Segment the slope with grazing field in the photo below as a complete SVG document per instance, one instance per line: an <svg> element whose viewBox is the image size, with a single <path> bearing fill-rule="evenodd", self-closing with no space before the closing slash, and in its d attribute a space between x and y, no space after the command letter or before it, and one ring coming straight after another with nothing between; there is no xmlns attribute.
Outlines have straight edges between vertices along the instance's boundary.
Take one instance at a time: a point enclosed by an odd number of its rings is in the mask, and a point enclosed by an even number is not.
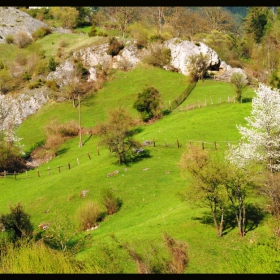
<svg viewBox="0 0 280 280"><path fill-rule="evenodd" d="M244 124L244 118L250 114L251 103L218 103L192 110L180 110L190 103L206 96L215 100L224 99L235 94L229 84L207 80L198 82L194 90L180 107L160 120L150 125L141 125L141 131L135 137L141 141L154 139L157 145L144 147L150 154L136 162L121 166L117 164L117 158L106 149L97 146L98 138L93 135L82 135L84 147L78 148L78 138L69 139L61 147L57 157L36 169L17 176L17 180L12 176L1 180L0 213L9 212L9 205L21 202L31 216L31 220L37 231L37 225L42 222L55 222L68 216L75 225L77 223L76 214L78 207L89 201L100 203L102 190L111 187L123 203L121 209L101 222L98 229L91 232L92 238L88 247L76 255L77 259L88 261L107 262L107 273L137 273L136 265L126 251L113 240L112 236L121 243L129 242L139 251L148 254L152 249L150 244L163 249L162 237L164 230L177 240L186 241L189 245L190 262L185 273L236 273L239 268L245 270L237 260L236 250L245 250L252 242L257 243L271 235L271 230L264 221L242 239L237 235L237 228L228 229L223 239L217 237L207 208L199 208L180 199L179 193L188 188L188 181L181 176L178 163L186 145L191 141L198 143L204 140L207 149L214 150L213 142L217 142L218 152L222 157L225 150L227 141L238 141L240 137L235 124ZM132 105L138 93L147 85L152 85L160 90L165 104L184 90L188 82L185 76L152 67L141 66L130 72L116 72L113 80L105 84L102 90L82 100L81 106L82 118L82 126L89 128L106 119L107 110L117 106L128 107L134 118L138 116ZM62 122L78 118L77 108L73 108L71 101L62 103L49 103L39 110L35 115L31 116L19 127L18 131L27 152L37 142L44 140L43 128L54 116ZM264 264L262 267L248 266L246 272L268 272L268 268ZM250 99L255 93L249 88L243 96ZM109 178L105 175L116 170L120 172L116 175ZM84 189L88 191L85 199L79 196ZM181 147L176 146L179 140Z"/></svg>

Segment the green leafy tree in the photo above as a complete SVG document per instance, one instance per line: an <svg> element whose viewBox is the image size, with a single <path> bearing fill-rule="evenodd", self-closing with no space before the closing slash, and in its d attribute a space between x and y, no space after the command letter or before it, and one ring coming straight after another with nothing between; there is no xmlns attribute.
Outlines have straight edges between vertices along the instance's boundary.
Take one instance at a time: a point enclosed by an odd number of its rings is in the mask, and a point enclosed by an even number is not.
<svg viewBox="0 0 280 280"><path fill-rule="evenodd" d="M200 147L190 145L187 151L183 153L179 165L181 169L184 176L191 175L192 180L192 189L188 194L188 198L195 202L201 203L205 206L206 204L211 210L212 215L216 231L218 236L222 238L224 219L224 215L226 203L226 192L223 186L224 180L224 167L217 161L213 160L210 156L208 151L204 150Z"/></svg>
<svg viewBox="0 0 280 280"><path fill-rule="evenodd" d="M240 103L242 102L242 94L245 89L247 86L247 82L245 77L242 73L236 72L232 74L231 77L230 81L233 86L234 86L236 95L236 101Z"/></svg>
<svg viewBox="0 0 280 280"><path fill-rule="evenodd" d="M162 116L162 100L160 92L155 88L151 86L144 89L143 92L138 93L138 97L133 106L141 115L143 121L146 122L154 118L161 118Z"/></svg>
<svg viewBox="0 0 280 280"><path fill-rule="evenodd" d="M97 135L101 136L101 139L99 143L102 146L107 146L111 152L116 154L118 156L119 164L121 165L126 162L133 157L133 149L141 147L141 143L133 138L135 131L136 122L133 118L128 112L125 108L118 107L118 108L113 109L109 112L109 116L107 122L97 125L95 129Z"/></svg>
<svg viewBox="0 0 280 280"><path fill-rule="evenodd" d="M267 26L269 19L269 8L267 7L250 7L246 16L244 20L245 24L245 30L246 34L252 34L254 39L256 43L260 43L262 39L265 34Z"/></svg>
<svg viewBox="0 0 280 280"><path fill-rule="evenodd" d="M31 237L33 233L33 226L30 220L30 215L25 212L23 207L19 202L15 207L11 206L10 207L10 213L8 214L2 214L0 217L0 222L4 226L5 232L7 232L9 239L13 242L14 242L21 238L27 237Z"/></svg>

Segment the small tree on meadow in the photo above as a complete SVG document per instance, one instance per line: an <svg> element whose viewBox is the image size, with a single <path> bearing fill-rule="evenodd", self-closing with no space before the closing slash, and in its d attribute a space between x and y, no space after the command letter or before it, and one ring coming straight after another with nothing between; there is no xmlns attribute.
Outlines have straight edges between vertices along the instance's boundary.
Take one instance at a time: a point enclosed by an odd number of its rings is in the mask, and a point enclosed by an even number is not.
<svg viewBox="0 0 280 280"><path fill-rule="evenodd" d="M247 86L247 82L245 76L241 73L236 72L232 74L231 77L230 81L233 86L234 86L236 95L236 101L240 103L242 102L242 94L244 90Z"/></svg>
<svg viewBox="0 0 280 280"><path fill-rule="evenodd" d="M95 133L101 137L99 144L102 146L107 146L111 152L116 154L118 158L120 165L127 162L133 155L133 149L141 147L141 143L133 138L135 131L136 122L133 118L128 112L125 108L118 107L110 111L107 121L96 126L95 129Z"/></svg>
<svg viewBox="0 0 280 280"><path fill-rule="evenodd" d="M186 176L191 175L192 181L192 189L188 193L188 198L197 203L201 203L210 207L216 231L218 236L222 238L224 220L224 216L226 197L226 193L225 189L223 185L224 181L224 167L218 162L211 159L208 151L204 150L200 147L190 145L187 151L183 153L183 154L179 163L183 175Z"/></svg>
<svg viewBox="0 0 280 280"><path fill-rule="evenodd" d="M154 118L158 119L162 117L162 100L160 92L155 88L151 86L146 88L142 91L143 92L138 93L138 97L133 106L141 115L143 121L146 122Z"/></svg>

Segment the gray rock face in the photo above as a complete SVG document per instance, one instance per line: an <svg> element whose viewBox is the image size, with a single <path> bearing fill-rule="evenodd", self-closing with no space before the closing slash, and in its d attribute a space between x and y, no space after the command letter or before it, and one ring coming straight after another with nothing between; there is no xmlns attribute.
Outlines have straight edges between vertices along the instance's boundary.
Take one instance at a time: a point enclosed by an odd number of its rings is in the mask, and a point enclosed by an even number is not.
<svg viewBox="0 0 280 280"><path fill-rule="evenodd" d="M200 42L196 44L190 41L184 41L178 38L174 38L164 42L164 46L170 49L172 58L171 65L178 69L180 73L185 74L183 75L188 75L187 62L187 58L192 55L199 54L204 54L209 56L208 67L214 70L218 70L221 63L217 53L206 45L204 43Z"/></svg>
<svg viewBox="0 0 280 280"><path fill-rule="evenodd" d="M10 35L14 35L18 32L20 31L24 31L28 33L31 38L31 34L39 28L44 26L47 27L49 26L41 21L40 21L33 18L29 15L27 13L23 12L18 9L11 7L0 7L0 43L5 43L5 40L6 36Z"/></svg>
<svg viewBox="0 0 280 280"><path fill-rule="evenodd" d="M73 58L81 60L84 66L88 68L90 74L87 81L96 81L97 77L97 67L101 67L105 69L111 68L122 69L124 62L128 71L137 65L149 51L146 49L137 49L135 42L127 42L123 50L118 55L113 57L107 54L108 43L85 48L73 53ZM178 70L178 72L188 76L187 60L189 56L196 54L205 54L209 56L208 65L208 69L216 72L217 80L220 80L229 82L232 73L236 72L242 72L246 78L246 76L242 69L238 68L233 68L220 59L217 53L205 44L201 42L197 43L182 40L178 38L173 38L163 43L163 46L171 50L171 60L170 65ZM50 74L47 79L55 79L59 85L64 85L72 79L75 71L75 67L70 58L69 58L58 67L57 67L56 71ZM168 70L168 67L163 67Z"/></svg>
<svg viewBox="0 0 280 280"><path fill-rule="evenodd" d="M33 32L34 32L41 27L47 27L51 28L53 32L60 33L71 33L71 31L66 29L60 28L54 28L49 26L45 23L39 20L35 19L28 14L20 10L13 7L0 7L0 43L5 43L6 36L10 35L14 35L19 32L23 31L27 33L31 38Z"/></svg>

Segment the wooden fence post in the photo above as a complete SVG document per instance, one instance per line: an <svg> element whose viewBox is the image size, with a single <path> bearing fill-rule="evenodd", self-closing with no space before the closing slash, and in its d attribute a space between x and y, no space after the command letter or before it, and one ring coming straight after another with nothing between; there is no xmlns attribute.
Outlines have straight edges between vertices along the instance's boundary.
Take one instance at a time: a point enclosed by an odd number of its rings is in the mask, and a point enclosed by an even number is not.
<svg viewBox="0 0 280 280"><path fill-rule="evenodd" d="M204 141L202 141L202 148L204 151Z"/></svg>
<svg viewBox="0 0 280 280"><path fill-rule="evenodd" d="M100 154L100 152L98 147L97 146L97 152L99 156Z"/></svg>
<svg viewBox="0 0 280 280"><path fill-rule="evenodd" d="M177 144L178 148L180 148L180 144L178 138L177 140Z"/></svg>
<svg viewBox="0 0 280 280"><path fill-rule="evenodd" d="M87 154L90 160L91 160L91 157L88 151Z"/></svg>
<svg viewBox="0 0 280 280"><path fill-rule="evenodd" d="M4 178L6 178L7 173L4 169Z"/></svg>
<svg viewBox="0 0 280 280"><path fill-rule="evenodd" d="M153 139L153 144L155 148L155 139Z"/></svg>
<svg viewBox="0 0 280 280"><path fill-rule="evenodd" d="M16 181L16 171L14 171L14 177Z"/></svg>
<svg viewBox="0 0 280 280"><path fill-rule="evenodd" d="M68 163L68 167L70 170L70 163Z"/></svg>
<svg viewBox="0 0 280 280"><path fill-rule="evenodd" d="M37 171L38 177L40 177L40 173L38 168Z"/></svg>
<svg viewBox="0 0 280 280"><path fill-rule="evenodd" d="M215 140L214 145L216 151L217 149L217 145Z"/></svg>
<svg viewBox="0 0 280 280"><path fill-rule="evenodd" d="M60 171L61 166L58 166L59 174L61 170Z"/></svg>
<svg viewBox="0 0 280 280"><path fill-rule="evenodd" d="M164 139L165 145L167 147L166 139Z"/></svg>

